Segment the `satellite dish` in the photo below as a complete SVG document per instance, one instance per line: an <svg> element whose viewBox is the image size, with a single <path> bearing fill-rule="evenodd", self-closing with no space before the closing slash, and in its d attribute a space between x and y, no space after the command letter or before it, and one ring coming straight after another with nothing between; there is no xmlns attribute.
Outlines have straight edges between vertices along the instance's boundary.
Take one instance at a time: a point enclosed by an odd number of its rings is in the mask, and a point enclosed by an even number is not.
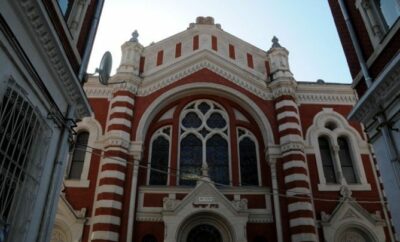
<svg viewBox="0 0 400 242"><path fill-rule="evenodd" d="M99 73L99 79L100 83L104 85L108 85L108 81L110 77L110 73L112 68L112 56L110 52L108 51L106 51L103 56L101 60L99 68L95 69L97 70L95 71Z"/></svg>

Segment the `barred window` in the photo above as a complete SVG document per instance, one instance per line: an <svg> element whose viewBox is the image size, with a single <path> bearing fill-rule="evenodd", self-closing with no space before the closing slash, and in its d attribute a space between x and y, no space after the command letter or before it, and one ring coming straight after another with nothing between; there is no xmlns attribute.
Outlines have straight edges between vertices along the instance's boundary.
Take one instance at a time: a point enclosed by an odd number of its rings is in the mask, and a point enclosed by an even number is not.
<svg viewBox="0 0 400 242"><path fill-rule="evenodd" d="M15 234L23 230L28 225L30 220L31 208L34 203L39 185L39 180L41 176L43 156L47 153L48 136L51 131L38 111L26 98L24 90L17 85L14 81L10 81L4 91L6 92L0 94L0 221L0 231L5 231L4 225L8 224L10 233Z"/></svg>

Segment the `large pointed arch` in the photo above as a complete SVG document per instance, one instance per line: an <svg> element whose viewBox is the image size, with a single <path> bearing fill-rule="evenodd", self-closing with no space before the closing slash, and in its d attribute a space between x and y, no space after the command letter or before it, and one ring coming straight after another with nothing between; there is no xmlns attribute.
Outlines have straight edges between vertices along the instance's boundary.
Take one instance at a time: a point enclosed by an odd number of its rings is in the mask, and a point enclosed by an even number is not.
<svg viewBox="0 0 400 242"><path fill-rule="evenodd" d="M153 101L142 115L137 128L135 136L135 140L144 142L147 131L151 122L154 118L166 105L183 97L190 95L202 94L206 93L212 95L216 95L224 97L235 102L248 111L251 116L253 117L261 131L263 140L265 145L268 146L276 143L273 134L271 126L269 121L262 110L257 105L254 101L244 94L230 87L214 83L206 82L197 82L199 83L194 83L182 85L167 91L158 97Z"/></svg>

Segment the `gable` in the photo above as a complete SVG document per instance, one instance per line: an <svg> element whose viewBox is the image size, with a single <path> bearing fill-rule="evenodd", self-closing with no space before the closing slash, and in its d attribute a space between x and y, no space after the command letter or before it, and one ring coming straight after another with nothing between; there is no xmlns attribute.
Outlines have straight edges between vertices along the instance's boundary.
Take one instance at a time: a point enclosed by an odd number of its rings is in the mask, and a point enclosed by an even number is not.
<svg viewBox="0 0 400 242"><path fill-rule="evenodd" d="M220 24L214 24L213 18L209 17L208 18L198 17L195 23L191 23L188 29L184 31L156 43L154 43L144 48L142 55L144 63L143 68L143 74L144 76L164 68L169 65L176 63L203 50L208 50L213 52L217 55L243 68L265 76L267 71L265 62L267 58L266 52L228 33L222 30Z"/></svg>
<svg viewBox="0 0 400 242"><path fill-rule="evenodd" d="M145 96L150 94L177 81L189 76L203 69L206 69L213 72L252 93L262 98L272 98L271 94L266 92L266 78L258 73L246 70L235 64L222 58L211 51L207 50L202 50L188 57L183 60L143 75L141 85L138 91L138 96ZM202 80L205 81L212 81L210 80Z"/></svg>

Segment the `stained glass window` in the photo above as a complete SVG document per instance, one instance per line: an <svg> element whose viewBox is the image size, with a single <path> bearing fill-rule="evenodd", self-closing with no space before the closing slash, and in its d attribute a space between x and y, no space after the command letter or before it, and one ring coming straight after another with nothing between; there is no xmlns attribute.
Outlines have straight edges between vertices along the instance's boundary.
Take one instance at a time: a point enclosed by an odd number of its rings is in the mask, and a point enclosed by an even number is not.
<svg viewBox="0 0 400 242"><path fill-rule="evenodd" d="M230 180L229 171L228 127L227 116L222 109L215 103L209 100L199 100L191 103L183 110L183 116L180 129L181 130L180 157L180 184L185 185L195 185L194 179L199 177L197 176L202 174L202 167L208 165L208 175L215 183L229 184Z"/></svg>
<svg viewBox="0 0 400 242"><path fill-rule="evenodd" d="M202 102L198 107L200 111L204 114L210 109L210 105L204 102Z"/></svg>
<svg viewBox="0 0 400 242"><path fill-rule="evenodd" d="M226 122L225 120L220 113L212 113L208 119L207 118L207 123L208 127L212 128L216 128L220 129L225 127L226 126Z"/></svg>
<svg viewBox="0 0 400 242"><path fill-rule="evenodd" d="M258 177L257 160L256 146L253 140L252 140L248 137L244 137L239 143L240 165L241 180L241 184L244 186L249 185L259 185Z"/></svg>
<svg viewBox="0 0 400 242"><path fill-rule="evenodd" d="M201 125L202 121L201 120L196 113L192 112L188 112L190 113L187 113L182 121L183 126L187 128L197 128Z"/></svg>
<svg viewBox="0 0 400 242"><path fill-rule="evenodd" d="M180 185L194 185L195 181L190 179L196 175L201 175L202 157L202 141L193 134L189 134L189 135L182 139L181 143L180 162Z"/></svg>
<svg viewBox="0 0 400 242"><path fill-rule="evenodd" d="M357 183L357 181L353 165L353 163L350 152L348 143L346 138L342 137L339 137L338 140L339 150L339 154L340 164L342 169L343 175L346 180L347 183L349 184L353 183Z"/></svg>
<svg viewBox="0 0 400 242"><path fill-rule="evenodd" d="M324 175L325 177L326 183L337 183L335 172L334 164L333 163L331 147L327 138L323 136L322 136L318 138L318 140L321 158L323 166Z"/></svg>
<svg viewBox="0 0 400 242"><path fill-rule="evenodd" d="M166 185L167 183L168 173L167 175L168 170L169 152L169 142L165 137L161 136L159 136L154 140L152 144L151 157L151 164L150 179L149 184L152 185Z"/></svg>
<svg viewBox="0 0 400 242"><path fill-rule="evenodd" d="M208 166L209 171L208 171L210 179L217 183L229 185L229 163L228 148L228 144L226 140L219 135L215 135L207 140L206 148L206 152L207 156L206 158Z"/></svg>

